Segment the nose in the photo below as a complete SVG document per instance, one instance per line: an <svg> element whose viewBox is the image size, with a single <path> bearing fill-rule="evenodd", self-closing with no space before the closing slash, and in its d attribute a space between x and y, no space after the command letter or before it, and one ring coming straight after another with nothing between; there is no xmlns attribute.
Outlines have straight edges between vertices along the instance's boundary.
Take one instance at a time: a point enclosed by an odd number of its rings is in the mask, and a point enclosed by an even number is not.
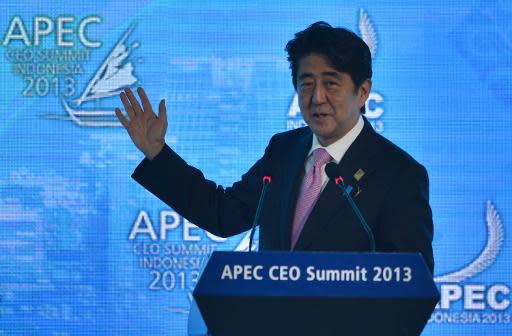
<svg viewBox="0 0 512 336"><path fill-rule="evenodd" d="M313 104L318 105L322 104L326 102L326 96L324 88L323 89L322 85L315 85L313 92L312 100Z"/></svg>

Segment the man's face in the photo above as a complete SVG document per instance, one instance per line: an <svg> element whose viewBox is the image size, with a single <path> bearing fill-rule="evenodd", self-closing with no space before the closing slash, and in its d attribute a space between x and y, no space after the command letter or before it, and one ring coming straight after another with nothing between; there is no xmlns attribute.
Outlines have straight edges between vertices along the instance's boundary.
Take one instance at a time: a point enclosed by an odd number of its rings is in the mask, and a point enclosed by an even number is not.
<svg viewBox="0 0 512 336"><path fill-rule="evenodd" d="M367 99L371 89L371 80L365 80L357 91L349 74L337 71L323 55L313 53L300 59L297 75L297 91L299 99L299 105L304 119L323 146L328 146L342 137L355 126L360 114L360 109Z"/></svg>

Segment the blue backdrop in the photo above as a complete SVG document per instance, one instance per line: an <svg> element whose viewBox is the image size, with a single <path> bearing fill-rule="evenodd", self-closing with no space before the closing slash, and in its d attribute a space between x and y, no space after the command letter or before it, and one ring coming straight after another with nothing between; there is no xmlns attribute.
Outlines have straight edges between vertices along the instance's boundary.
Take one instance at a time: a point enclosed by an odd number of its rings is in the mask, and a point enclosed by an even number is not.
<svg viewBox="0 0 512 336"><path fill-rule="evenodd" d="M166 141L184 158L220 184L230 185L259 158L272 134L302 125L283 47L293 34L320 19L352 30L364 37L373 50L373 91L367 106L368 116L375 129L413 155L429 170L435 229L434 249L436 261L435 276L442 298L423 335L510 335L512 324L510 301L512 251L508 231L512 215L510 109L512 105L512 4L508 1L345 1L255 1L176 2L158 1L32 2L28 4L10 0L0 3L0 112L0 327L0 335L156 334L161 335L185 335L190 294L202 263L213 250L243 250L248 245L245 234L225 240L209 235L188 222L129 178L133 169L143 157L131 143L124 129L117 123L112 110L120 104L116 93L122 86L143 86L154 104L164 97L167 101L169 125Z"/></svg>

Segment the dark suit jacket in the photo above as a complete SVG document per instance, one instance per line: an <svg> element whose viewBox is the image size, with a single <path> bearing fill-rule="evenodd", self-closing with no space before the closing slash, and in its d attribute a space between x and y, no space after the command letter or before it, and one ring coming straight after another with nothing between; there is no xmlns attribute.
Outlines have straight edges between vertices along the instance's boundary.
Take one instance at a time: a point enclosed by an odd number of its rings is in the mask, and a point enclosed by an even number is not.
<svg viewBox="0 0 512 336"><path fill-rule="evenodd" d="M304 163L312 141L312 132L308 127L273 135L263 157L255 163L240 181L225 189L206 179L199 170L189 165L167 146L151 161L146 159L141 162L132 175L135 180L191 222L219 236L231 236L250 229L261 190L263 175L272 175L272 182L267 190L260 221L260 250L290 250L291 228L296 200L304 173ZM421 252L431 272L434 264L432 248L433 222L429 204L428 178L426 170L409 155L373 130L366 118L364 128L338 164L346 184L353 187L352 195L363 216L374 232L377 251ZM368 238L358 219L333 182L329 181L312 211L296 244L295 250L326 251L367 251L369 247ZM358 180L353 176L360 169L365 173Z"/></svg>

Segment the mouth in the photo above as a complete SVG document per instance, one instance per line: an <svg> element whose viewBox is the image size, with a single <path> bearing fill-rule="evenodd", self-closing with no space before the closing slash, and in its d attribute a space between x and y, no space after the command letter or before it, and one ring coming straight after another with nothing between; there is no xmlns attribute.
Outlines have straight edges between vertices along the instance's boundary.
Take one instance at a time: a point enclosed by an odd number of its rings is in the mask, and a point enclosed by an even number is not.
<svg viewBox="0 0 512 336"><path fill-rule="evenodd" d="M330 115L328 113L316 112L312 114L313 118L317 118L319 119L324 118Z"/></svg>

